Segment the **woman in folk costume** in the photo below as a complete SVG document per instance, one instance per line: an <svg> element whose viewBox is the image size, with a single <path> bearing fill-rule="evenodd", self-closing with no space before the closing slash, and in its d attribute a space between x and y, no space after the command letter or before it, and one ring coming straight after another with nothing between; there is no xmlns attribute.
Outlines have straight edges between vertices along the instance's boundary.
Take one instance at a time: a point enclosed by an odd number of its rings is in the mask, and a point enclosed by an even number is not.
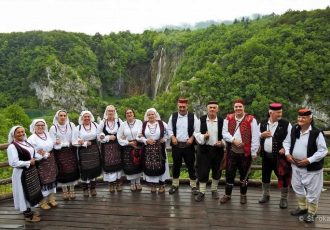
<svg viewBox="0 0 330 230"><path fill-rule="evenodd" d="M23 214L26 221L33 222L39 222L40 218L38 214L31 211L31 207L39 203L43 198L41 191L41 187L37 170L35 165L36 161L34 157L35 153L33 146L29 143L27 141L25 130L22 126L13 126L8 135L8 143L10 144L7 149L8 161L10 166L14 168L12 175L12 185L13 191L14 205L15 209L19 209Z"/></svg>
<svg viewBox="0 0 330 230"><path fill-rule="evenodd" d="M144 122L140 130L138 135L137 140L144 143L143 162L143 170L146 177L146 181L151 184L151 192L155 194L157 185L159 185L158 193L160 194L165 192L165 180L170 178L168 164L166 161L166 148L165 143L168 137L167 134L167 124L160 119L160 115L158 113L155 108L151 108L146 111L144 118Z"/></svg>
<svg viewBox="0 0 330 230"><path fill-rule="evenodd" d="M52 207L56 207L57 203L55 199L56 187L57 167L53 150L53 142L49 134L47 125L44 119L34 119L30 127L30 131L32 135L28 138L28 142L31 143L35 150L35 155L39 162L38 162L37 166L41 184L42 186L42 194L44 198L40 203L40 207L46 211Z"/></svg>
<svg viewBox="0 0 330 230"><path fill-rule="evenodd" d="M95 121L94 117L90 111L82 111L78 120L79 124L76 129L77 143L73 144L79 146L78 152L81 176L83 192L84 197L89 197L89 195L93 196L93 197L97 195L96 190L96 178L101 175L101 162L99 149L97 143L97 133L98 125L93 121Z"/></svg>
<svg viewBox="0 0 330 230"><path fill-rule="evenodd" d="M126 109L125 113L126 121L122 123L118 131L117 136L119 144L123 146L122 151L122 156L123 170L126 175L127 180L131 180L131 191L141 191L142 187L140 181L142 174L142 164L141 160L143 148L143 146L139 145L136 139L139 130L142 126L142 121L135 118L135 112L131 109Z"/></svg>
<svg viewBox="0 0 330 230"><path fill-rule="evenodd" d="M115 107L112 105L108 105L104 113L103 119L100 123L98 127L98 136L101 143L101 153L102 159L103 177L104 181L109 182L109 190L111 193L115 192L115 188L120 193L122 190L120 179L122 175L122 164L120 146L117 139L117 132L122 122L118 117Z"/></svg>
<svg viewBox="0 0 330 230"><path fill-rule="evenodd" d="M74 187L77 183L80 176L79 173L78 163L76 151L76 148L71 145L74 139L75 127L73 123L69 121L68 114L65 110L58 110L55 115L53 119L53 124L50 128L49 132L54 146L54 152L58 168L57 182L62 188L64 201L65 200L75 199Z"/></svg>

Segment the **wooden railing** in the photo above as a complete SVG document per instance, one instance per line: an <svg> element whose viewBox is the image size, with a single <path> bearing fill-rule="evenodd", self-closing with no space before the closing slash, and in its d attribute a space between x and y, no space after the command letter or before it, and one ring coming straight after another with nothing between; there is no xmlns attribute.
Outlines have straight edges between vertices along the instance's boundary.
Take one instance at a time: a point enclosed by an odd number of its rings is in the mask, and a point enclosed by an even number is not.
<svg viewBox="0 0 330 230"><path fill-rule="evenodd" d="M4 179L0 179L0 200L13 197L11 192L8 193L4 192L2 188L6 186L8 187L12 182L12 180L11 178L8 178ZM251 170L261 170L263 166L259 165L252 165L251 168ZM8 162L0 162L0 169L9 167L9 166ZM0 144L0 150L6 150L8 146L8 144ZM325 131L324 133L327 138L330 138L330 131ZM330 172L330 168L324 168L324 173L326 173ZM329 186L330 186L330 181L324 181L324 185ZM258 180L250 180L259 183L261 183L261 181L257 179ZM330 151L327 155L328 158L330 155ZM170 166L172 165L171 163Z"/></svg>

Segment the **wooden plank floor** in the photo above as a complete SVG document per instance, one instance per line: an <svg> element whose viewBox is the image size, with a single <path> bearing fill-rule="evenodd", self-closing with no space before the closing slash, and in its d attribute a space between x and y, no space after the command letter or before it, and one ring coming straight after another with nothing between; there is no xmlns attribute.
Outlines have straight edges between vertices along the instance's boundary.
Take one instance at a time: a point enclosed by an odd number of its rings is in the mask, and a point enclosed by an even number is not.
<svg viewBox="0 0 330 230"><path fill-rule="evenodd" d="M250 229L294 229L303 228L330 229L330 190L324 191L321 196L320 205L316 222L312 224L307 224L290 215L289 211L297 206L293 191L289 195L289 209L284 210L278 209L279 192L272 188L272 195L270 203L263 205L257 203L262 191L260 187L250 187L248 191L248 203L244 205L239 204L239 188L235 186L232 199L229 203L220 205L218 201L212 200L209 190L203 202L195 202L188 186L184 185L180 187L179 193L174 195L164 194L150 194L149 189L145 185L142 192L131 192L128 185L124 186L123 192L110 194L105 185L97 185L98 196L94 198L83 198L81 190L77 189L77 198L73 201L64 201L59 193L57 197L59 207L46 211L41 211L42 221L34 224L26 223L19 212L13 209L13 200L0 201L0 229ZM223 186L220 186L220 195L224 193Z"/></svg>

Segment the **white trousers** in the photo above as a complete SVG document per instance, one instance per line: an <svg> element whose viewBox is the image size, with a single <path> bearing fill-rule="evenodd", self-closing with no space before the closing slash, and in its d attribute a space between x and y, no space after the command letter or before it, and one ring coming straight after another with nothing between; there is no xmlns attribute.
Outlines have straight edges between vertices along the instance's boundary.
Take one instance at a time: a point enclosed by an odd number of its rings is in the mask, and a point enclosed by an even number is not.
<svg viewBox="0 0 330 230"><path fill-rule="evenodd" d="M308 203L312 203L317 204L319 200L321 193L323 185L323 169L316 171L307 171L307 168L298 168L297 166L293 165L292 166L292 187L298 197L306 197Z"/></svg>

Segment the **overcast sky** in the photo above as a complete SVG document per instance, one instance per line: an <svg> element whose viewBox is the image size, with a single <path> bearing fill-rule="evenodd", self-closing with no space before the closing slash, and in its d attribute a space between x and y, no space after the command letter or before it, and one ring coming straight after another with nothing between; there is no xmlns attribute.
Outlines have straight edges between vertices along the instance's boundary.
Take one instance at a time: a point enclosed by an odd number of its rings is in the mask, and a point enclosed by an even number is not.
<svg viewBox="0 0 330 230"><path fill-rule="evenodd" d="M38 30L48 31L53 30L63 30L73 32L81 32L93 35L97 32L104 34L108 34L112 32L124 31L129 30L134 33L142 33L144 30L152 28L159 28L165 25L179 25L185 23L193 24L200 21L213 20L232 20L239 17L248 16L257 13L264 15L272 13L281 14L285 12L289 9L298 10L325 9L330 4L330 0L218 0L0 0L0 32L10 32Z"/></svg>

